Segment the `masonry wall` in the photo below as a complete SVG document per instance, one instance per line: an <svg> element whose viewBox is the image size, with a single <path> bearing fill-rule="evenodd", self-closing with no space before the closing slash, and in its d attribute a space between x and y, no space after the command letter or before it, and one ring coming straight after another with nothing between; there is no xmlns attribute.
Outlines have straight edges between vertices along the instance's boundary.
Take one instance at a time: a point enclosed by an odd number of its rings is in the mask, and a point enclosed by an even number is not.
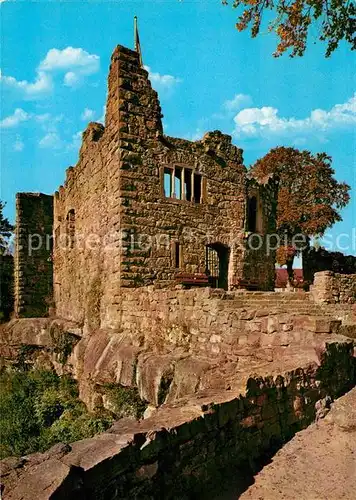
<svg viewBox="0 0 356 500"><path fill-rule="evenodd" d="M314 273L314 283L311 288L312 294L316 302L320 303L335 304L339 303L342 304L356 304L356 274L340 274L328 271Z"/></svg>
<svg viewBox="0 0 356 500"><path fill-rule="evenodd" d="M170 500L184 496L197 497L209 497L213 492L218 495L227 490L229 480L234 487L239 485L242 491L246 486L246 477L251 477L256 470L298 431L308 426L315 418L317 402L326 397L332 398L343 393L355 384L355 371L350 346L334 346L324 355L322 365L319 369L314 365L297 369L274 377L251 377L248 381L245 394L223 401L227 394L215 395L215 403L209 403L209 396L202 397L172 408L168 407L141 424L113 427L111 433L119 432L122 440L127 439L127 443L111 462L110 470L105 462L86 468L83 480L86 490L90 492L90 498L105 498L113 494L120 498L156 498L162 496ZM72 458L70 453L63 461L69 465ZM72 454L77 460L80 453L78 449ZM334 378L329 375L337 373Z"/></svg>
<svg viewBox="0 0 356 500"><path fill-rule="evenodd" d="M53 302L53 277L52 254L53 202L53 196L37 193L18 193L16 197L16 241L14 266L15 264L15 287L14 291L15 299L15 316L20 317L29 317L44 316L48 314L49 308Z"/></svg>
<svg viewBox="0 0 356 500"><path fill-rule="evenodd" d="M277 360L281 353L280 346L287 346L291 344L303 343L303 335L308 332L306 343L310 341L312 333L330 333L337 330L341 321L335 321L311 301L308 295L274 293L228 292L210 289L176 290L154 290L150 287L143 287L126 291L121 300L121 331L130 332L133 340L145 338L145 346L149 345L158 353L182 351L209 359L225 357L236 361L241 356L250 356L250 363L257 352L260 360Z"/></svg>
<svg viewBox="0 0 356 500"><path fill-rule="evenodd" d="M231 145L231 138L218 133L211 133L195 143L166 137L164 141L158 141L151 150L143 145L140 153L141 165L131 165L131 187L130 196L125 199L125 207L122 220L125 227L130 227L137 235L156 236L159 240L154 240L147 250L138 249L128 250L123 259L122 277L124 286L131 286L137 283L147 285L156 280L169 284L178 272L197 273L204 273L206 268L205 245L217 243L224 245L229 250L229 282L233 281L235 277L240 276L244 252L244 243L242 239L244 231L245 189L244 169L240 150ZM202 175L205 191L202 204L164 197L161 170L164 166L178 165L192 169ZM179 243L181 255L179 268L175 264L171 249L175 243ZM220 159L215 157L214 151L219 151ZM211 155L205 151L211 147Z"/></svg>
<svg viewBox="0 0 356 500"><path fill-rule="evenodd" d="M115 183L111 182L111 177L118 169L117 151L104 131L103 125L91 123L83 134L83 142L78 163L75 168L71 167L67 170L65 184L55 193L54 214L54 289L57 315L70 319L82 324L86 321L89 328L99 328L104 287L108 285L104 278L111 273L108 268L109 262L105 253L106 237L114 223L116 210L112 213L110 199ZM114 261L117 250L113 244L109 253ZM112 282L116 274L112 273Z"/></svg>

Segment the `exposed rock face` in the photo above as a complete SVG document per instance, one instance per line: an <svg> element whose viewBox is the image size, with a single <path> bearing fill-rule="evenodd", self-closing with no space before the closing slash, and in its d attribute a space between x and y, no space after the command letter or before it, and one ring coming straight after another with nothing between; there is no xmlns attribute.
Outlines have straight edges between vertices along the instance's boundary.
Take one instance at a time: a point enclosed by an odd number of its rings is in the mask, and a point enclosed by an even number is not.
<svg viewBox="0 0 356 500"><path fill-rule="evenodd" d="M47 318L22 318L20 319L13 319L9 323L0 325L0 353L2 365L18 365L23 366L24 364L36 366L42 368L54 369L60 374L67 373L71 373L75 378L79 378L78 368L80 364L75 356L79 350L74 348L78 343L82 334L82 330L75 324L71 322L59 319Z"/></svg>
<svg viewBox="0 0 356 500"><path fill-rule="evenodd" d="M335 402L326 417L299 433L276 454L271 464L266 466L255 478L255 483L240 498L244 500L249 499L253 500L260 499L293 500L297 498L303 500L329 498L353 500L355 496L356 466L356 388Z"/></svg>
<svg viewBox="0 0 356 500"><path fill-rule="evenodd" d="M148 418L139 422L125 419L116 422L110 430L93 438L76 442L64 449L60 445L45 454L35 454L16 461L7 459L4 464L4 498L25 500L57 498L77 499L136 498L159 498L162 494L166 499L211 494L216 486L221 494L227 479L245 477L255 470L262 458L270 455L296 432L310 424L314 420L316 403L321 399L332 398L341 394L355 382L355 367L352 342L327 343L320 354L321 364L306 361L302 364L292 364L290 370L284 372L275 364L256 370L255 375L240 380L240 385L228 391L202 392L173 404L163 405ZM347 431L349 449L354 416L343 417L332 411L325 419L325 424L330 420ZM284 470L293 474L293 467ZM350 405L351 415L355 408ZM303 453L310 448L305 445Z"/></svg>
<svg viewBox="0 0 356 500"><path fill-rule="evenodd" d="M127 290L121 301L121 326L119 330L100 329L93 333L85 335L84 329L75 323L59 319L32 319L14 320L2 329L1 353L7 363L25 362L54 368L60 374L69 372L79 383L80 396L90 409L107 404L106 386L112 384L138 389L139 396L154 408L165 402L173 402L202 390L225 390L236 387L239 380L261 366L279 364L281 371L291 364L302 364L307 360L317 361L326 339L331 340L336 332L349 332L354 323L344 323L334 317L340 314L339 306L327 309L316 305L308 294L247 292L204 289L182 290L155 290L150 287L141 287L134 290ZM345 305L342 310L346 314L350 306Z"/></svg>

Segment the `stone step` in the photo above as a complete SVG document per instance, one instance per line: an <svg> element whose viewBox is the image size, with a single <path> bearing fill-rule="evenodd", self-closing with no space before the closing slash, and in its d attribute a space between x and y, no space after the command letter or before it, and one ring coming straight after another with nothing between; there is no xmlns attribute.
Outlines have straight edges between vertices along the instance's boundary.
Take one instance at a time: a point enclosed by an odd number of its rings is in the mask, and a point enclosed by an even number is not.
<svg viewBox="0 0 356 500"><path fill-rule="evenodd" d="M295 305L291 306L287 304L279 304L267 303L263 304L255 303L243 303L238 305L237 309L241 309L269 311L275 310L277 311L290 312L291 314L295 312L303 312L306 314L328 314L328 311L326 311L322 308L317 306Z"/></svg>
<svg viewBox="0 0 356 500"><path fill-rule="evenodd" d="M249 334L258 332L270 334L294 331L295 332L306 332L320 334L338 333L341 325L341 320L338 320L331 317L322 316L296 315L292 316L288 314L280 317L276 316L259 317L255 317L252 321L248 321L244 324L240 325L245 333Z"/></svg>
<svg viewBox="0 0 356 500"><path fill-rule="evenodd" d="M234 297L242 299L248 299L271 300L269 299L278 300L285 300L289 302L300 301L304 301L308 302L313 300L311 295L309 292L297 293L272 292L250 291L242 291L240 292L234 292Z"/></svg>

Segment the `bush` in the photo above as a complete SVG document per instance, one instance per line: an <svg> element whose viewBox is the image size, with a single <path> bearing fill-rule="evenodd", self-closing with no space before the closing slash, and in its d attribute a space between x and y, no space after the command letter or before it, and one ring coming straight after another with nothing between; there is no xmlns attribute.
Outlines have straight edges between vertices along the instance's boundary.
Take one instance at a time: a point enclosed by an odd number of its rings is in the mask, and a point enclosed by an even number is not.
<svg viewBox="0 0 356 500"><path fill-rule="evenodd" d="M126 387L114 384L108 384L105 388L105 393L110 403L110 408L117 418L128 417L133 417L137 419L141 419L147 406L147 403L140 398L137 388L131 387Z"/></svg>
<svg viewBox="0 0 356 500"><path fill-rule="evenodd" d="M25 371L19 371L3 372L0 376L0 399L1 403L0 418L0 459L13 455L19 456L38 451L42 451L58 442L69 442L89 437L108 428L112 424L112 419L104 415L93 415L88 413L85 406L78 398L78 393L76 383L68 377L60 377L51 371L41 371L37 370Z"/></svg>

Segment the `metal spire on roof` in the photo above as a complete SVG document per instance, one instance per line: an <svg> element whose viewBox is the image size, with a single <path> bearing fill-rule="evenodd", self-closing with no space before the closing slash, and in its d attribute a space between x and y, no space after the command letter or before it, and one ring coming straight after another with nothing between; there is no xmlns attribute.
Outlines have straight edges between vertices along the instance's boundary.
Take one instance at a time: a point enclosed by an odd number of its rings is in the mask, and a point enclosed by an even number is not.
<svg viewBox="0 0 356 500"><path fill-rule="evenodd" d="M139 37L138 29L137 16L135 16L134 19L134 49L138 54L139 56L140 66L143 67L142 55Z"/></svg>

